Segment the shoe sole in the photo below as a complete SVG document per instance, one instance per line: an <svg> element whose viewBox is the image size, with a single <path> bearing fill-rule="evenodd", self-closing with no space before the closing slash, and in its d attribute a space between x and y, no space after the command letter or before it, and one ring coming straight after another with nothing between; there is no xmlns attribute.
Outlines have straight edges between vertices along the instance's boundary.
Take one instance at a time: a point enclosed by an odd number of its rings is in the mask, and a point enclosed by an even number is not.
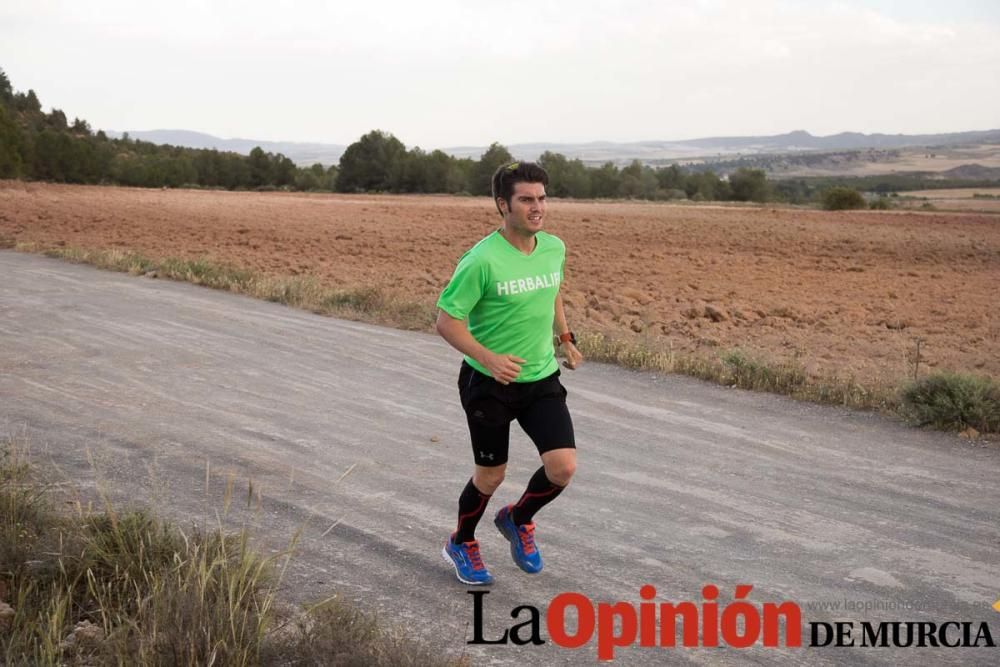
<svg viewBox="0 0 1000 667"><path fill-rule="evenodd" d="M538 570L530 570L525 568L518 559L516 553L516 548L514 540L519 539L516 533L512 538L504 528L504 523L497 518L495 518L494 523L500 533L510 544L510 550L513 561L521 570L528 574L537 574L541 572L543 568L541 565Z"/></svg>
<svg viewBox="0 0 1000 667"><path fill-rule="evenodd" d="M457 565L448 553L447 547L443 547L441 552L444 559L452 566L455 571L456 578L462 583L467 585L480 586L492 585L492 581L487 582L483 581L470 581L462 578Z"/></svg>

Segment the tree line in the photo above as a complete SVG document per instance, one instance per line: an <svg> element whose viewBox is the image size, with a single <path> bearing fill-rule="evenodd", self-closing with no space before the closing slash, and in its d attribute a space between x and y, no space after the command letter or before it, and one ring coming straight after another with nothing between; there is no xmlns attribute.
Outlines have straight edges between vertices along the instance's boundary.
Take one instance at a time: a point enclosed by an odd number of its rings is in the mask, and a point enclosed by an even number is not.
<svg viewBox="0 0 1000 667"><path fill-rule="evenodd" d="M333 190L338 169L317 164L307 168L298 167L285 155L267 153L257 146L248 156L211 149L196 149L155 144L131 139L127 134L120 138L110 138L102 131L94 132L86 121L76 118L70 123L62 110L53 108L49 113L43 112L41 103L35 91L15 92L5 72L0 68L0 177L88 184L113 184L148 187L202 187L232 189L258 189Z"/></svg>
<svg viewBox="0 0 1000 667"><path fill-rule="evenodd" d="M287 157L254 148L248 156L211 149L197 149L155 144L124 137L111 139L102 131L94 132L86 121L75 117L71 123L63 111L55 108L46 114L34 90L15 92L6 74L0 68L0 177L88 184L113 184L148 187L198 187L236 189L360 192L490 194L490 176L499 165L514 159L506 147L495 142L478 159L453 157L439 150L428 152L416 147L409 149L390 133L374 129L349 146L337 165L300 167ZM653 168L636 160L622 168L610 161L596 168L557 153L547 151L537 161L551 174L549 193L555 197L764 201L775 198L776 191L761 169L739 168L725 175L673 165Z"/></svg>
<svg viewBox="0 0 1000 667"><path fill-rule="evenodd" d="M762 169L737 169L726 177L710 171L695 172L676 165L654 168L635 160L623 168L609 161L598 167L589 167L578 159L570 159L561 154L547 151L536 160L550 175L549 194L556 197L585 198L628 198L654 200L684 199L709 200L766 201L774 194ZM505 146L494 142L477 160L453 157L439 150L428 153L417 147L409 151L402 142L389 133L374 129L350 145L340 159L336 189L342 192L373 191L398 193L431 192L483 195L490 195L490 179L496 168L514 158Z"/></svg>

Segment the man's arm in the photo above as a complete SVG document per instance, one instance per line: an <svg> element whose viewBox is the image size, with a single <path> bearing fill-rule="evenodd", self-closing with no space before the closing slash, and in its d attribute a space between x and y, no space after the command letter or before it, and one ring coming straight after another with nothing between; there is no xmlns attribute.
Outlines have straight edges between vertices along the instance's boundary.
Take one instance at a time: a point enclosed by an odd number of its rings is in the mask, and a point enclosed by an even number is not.
<svg viewBox="0 0 1000 667"><path fill-rule="evenodd" d="M568 341L561 344L566 359L563 365L571 370L575 370L583 361L583 356L572 342ZM563 302L561 296L561 292L556 294L555 305L555 325L557 335L570 332L565 313Z"/></svg>
<svg viewBox="0 0 1000 667"><path fill-rule="evenodd" d="M489 371L493 378L502 384L508 384L516 379L525 360L510 354L497 354L489 350L477 341L469 332L466 321L456 319L439 309L436 325L436 330L452 347L475 360Z"/></svg>

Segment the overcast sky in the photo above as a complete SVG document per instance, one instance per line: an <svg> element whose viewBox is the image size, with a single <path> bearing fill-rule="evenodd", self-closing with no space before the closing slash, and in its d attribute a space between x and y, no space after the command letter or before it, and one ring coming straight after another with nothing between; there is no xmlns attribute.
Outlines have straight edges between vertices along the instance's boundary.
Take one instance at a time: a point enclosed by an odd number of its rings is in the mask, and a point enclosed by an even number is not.
<svg viewBox="0 0 1000 667"><path fill-rule="evenodd" d="M372 128L389 130L411 148L527 142L622 141L781 133L801 128L822 135L843 131L921 133L1000 128L1000 0L955 0L932 2L764 0L644 1L391 1L331 2L303 1L172 2L0 0L0 64L17 90L35 89L46 109L53 106L89 121L93 127L118 130L189 129L224 137L350 143Z"/></svg>

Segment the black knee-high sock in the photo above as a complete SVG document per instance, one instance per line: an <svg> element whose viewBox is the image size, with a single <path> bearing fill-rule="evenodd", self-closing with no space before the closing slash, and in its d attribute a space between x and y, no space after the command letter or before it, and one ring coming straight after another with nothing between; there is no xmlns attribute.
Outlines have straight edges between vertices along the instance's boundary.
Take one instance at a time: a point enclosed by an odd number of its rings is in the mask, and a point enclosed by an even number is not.
<svg viewBox="0 0 1000 667"><path fill-rule="evenodd" d="M525 491L519 500L513 505L512 516L515 524L520 525L530 523L535 513L558 496L562 491L564 487L553 484L545 474L544 466L541 466L532 476Z"/></svg>
<svg viewBox="0 0 1000 667"><path fill-rule="evenodd" d="M484 513L491 496L482 493L475 487L471 477L459 498L459 512L457 528L453 540L455 544L475 540L474 533L476 527Z"/></svg>

